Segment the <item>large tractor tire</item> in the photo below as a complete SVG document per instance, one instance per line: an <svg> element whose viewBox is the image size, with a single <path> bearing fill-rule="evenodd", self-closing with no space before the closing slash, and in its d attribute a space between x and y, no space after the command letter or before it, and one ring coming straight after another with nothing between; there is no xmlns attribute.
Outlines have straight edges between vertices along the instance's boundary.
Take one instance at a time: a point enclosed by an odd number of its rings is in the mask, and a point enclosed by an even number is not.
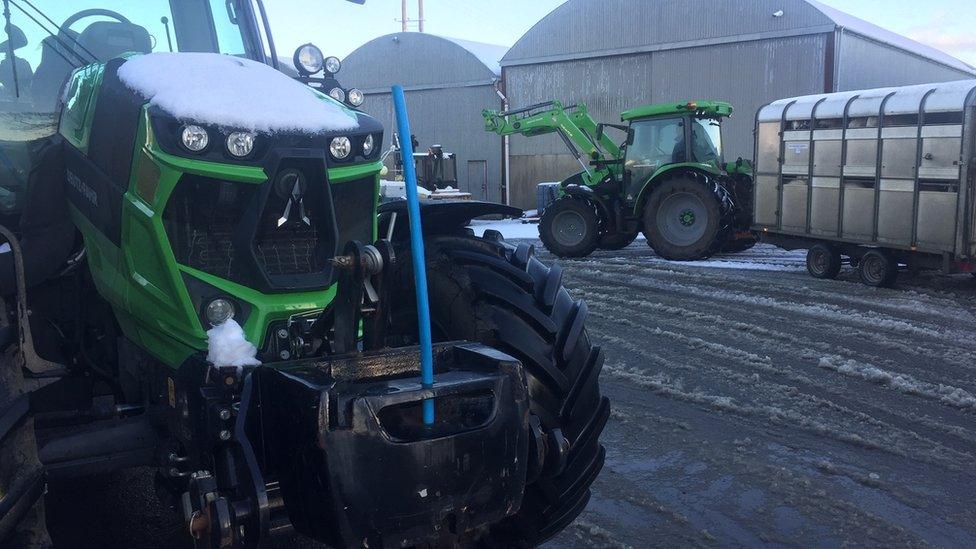
<svg viewBox="0 0 976 549"><path fill-rule="evenodd" d="M719 251L724 243L722 208L717 197L706 185L687 176L680 176L664 182L653 191L644 209L644 231L648 243L660 257L670 260L695 260L704 259Z"/></svg>
<svg viewBox="0 0 976 549"><path fill-rule="evenodd" d="M601 238L598 247L603 250L619 250L625 248L633 243L639 233L639 230L635 230L630 232L621 232L605 233Z"/></svg>
<svg viewBox="0 0 976 549"><path fill-rule="evenodd" d="M564 196L547 206L540 219L539 228L540 239L549 251L560 258L573 258L584 257L590 254L599 246L601 239L598 214L589 203L580 199Z"/></svg>
<svg viewBox="0 0 976 549"><path fill-rule="evenodd" d="M547 267L533 256L533 248L525 243L515 247L504 242L496 231L489 231L485 239L463 234L430 237L425 244L432 328L435 341L466 340L484 343L519 359L525 367L531 401L531 412L538 417L546 433L561 432L569 443L565 463L559 472L541 475L528 486L518 512L490 528L482 542L489 547L534 547L557 534L577 517L590 499L590 486L603 466L605 450L598 440L609 415L609 400L601 395L598 379L603 363L603 352L590 342L584 324L588 313L583 301L574 301L561 283L561 267ZM397 253L396 281L401 301L394 305L393 333L416 336L416 316L408 247L405 243Z"/></svg>

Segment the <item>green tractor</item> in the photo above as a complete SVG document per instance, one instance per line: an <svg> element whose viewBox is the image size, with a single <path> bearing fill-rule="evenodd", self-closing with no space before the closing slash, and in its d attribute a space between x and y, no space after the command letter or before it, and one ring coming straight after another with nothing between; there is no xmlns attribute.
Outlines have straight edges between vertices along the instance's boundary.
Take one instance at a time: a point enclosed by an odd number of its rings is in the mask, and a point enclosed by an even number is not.
<svg viewBox="0 0 976 549"><path fill-rule="evenodd" d="M261 0L97 0L73 2L2 0L0 79L0 547L47 546L43 499L46 482L83 477L94 483L123 468L150 466L183 506L184 531L198 548L254 547L281 531L292 531L335 547L532 546L553 537L583 510L606 453L598 440L610 410L597 382L604 358L586 334L587 308L561 285L562 270L537 261L531 246L507 244L495 230L476 238L467 226L474 216L521 216L521 210L482 202L440 202L422 207L435 379L432 385L419 375L418 322L407 211L402 202L378 206L384 127L360 109L362 94L337 84L340 61L307 44L294 53L294 67L282 66ZM425 413L431 400L437 415L432 424Z"/></svg>
<svg viewBox="0 0 976 549"><path fill-rule="evenodd" d="M486 130L504 136L518 134L533 136L557 133L583 169L560 184L560 197L542 211L539 227L540 239L551 252L560 257L585 257L597 249L616 250L628 246L642 230L649 244L659 256L674 260L698 260L721 251L742 251L757 242L750 230L751 165L742 159L726 164L722 151L721 121L732 114L732 106L725 102L703 101L645 106L624 112L620 118L627 125L595 123L585 105L565 106L559 101L552 101L505 112L484 110ZM623 132L627 136L620 144L605 133L608 128Z"/></svg>

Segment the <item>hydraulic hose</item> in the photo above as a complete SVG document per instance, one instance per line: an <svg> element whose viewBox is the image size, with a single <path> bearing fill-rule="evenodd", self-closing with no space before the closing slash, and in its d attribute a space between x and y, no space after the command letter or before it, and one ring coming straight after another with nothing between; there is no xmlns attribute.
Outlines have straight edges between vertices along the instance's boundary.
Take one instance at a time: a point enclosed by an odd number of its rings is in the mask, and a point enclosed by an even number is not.
<svg viewBox="0 0 976 549"><path fill-rule="evenodd" d="M409 223L412 261L415 282L421 361L421 381L425 389L432 388L434 382L431 325L430 318L424 249L416 174L413 159L413 147L403 88L398 85L392 87L392 93L401 147ZM425 425L433 425L435 417L433 399L423 400L423 418Z"/></svg>

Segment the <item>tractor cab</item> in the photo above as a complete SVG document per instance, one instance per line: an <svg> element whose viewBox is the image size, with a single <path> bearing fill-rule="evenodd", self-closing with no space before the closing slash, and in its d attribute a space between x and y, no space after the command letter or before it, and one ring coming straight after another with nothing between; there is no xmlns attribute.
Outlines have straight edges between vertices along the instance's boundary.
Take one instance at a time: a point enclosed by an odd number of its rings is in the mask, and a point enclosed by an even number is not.
<svg viewBox="0 0 976 549"><path fill-rule="evenodd" d="M629 174L626 197L627 202L633 202L650 179L669 167L692 164L696 165L709 164L719 169L723 164L723 155L721 125L722 119L731 115L732 107L729 103L714 101L699 101L682 104L671 103L640 107L622 113L621 118L630 125L630 137L623 151L625 169Z"/></svg>

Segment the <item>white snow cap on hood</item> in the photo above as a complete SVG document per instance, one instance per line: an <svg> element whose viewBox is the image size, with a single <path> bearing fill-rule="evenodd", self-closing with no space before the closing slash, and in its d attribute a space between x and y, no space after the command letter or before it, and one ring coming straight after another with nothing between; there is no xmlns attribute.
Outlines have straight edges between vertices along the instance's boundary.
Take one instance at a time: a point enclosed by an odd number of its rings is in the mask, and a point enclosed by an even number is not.
<svg viewBox="0 0 976 549"><path fill-rule="evenodd" d="M256 366L262 363L256 358L257 350L255 346L246 340L243 330L235 320L230 319L216 326L207 331L208 345L208 353L207 360L216 366L235 366L239 368L246 366Z"/></svg>
<svg viewBox="0 0 976 549"><path fill-rule="evenodd" d="M151 53L130 58L119 69L118 76L126 86L149 99L150 104L181 120L264 133L297 132L312 134L357 129L358 125L356 115L317 93L310 88L266 65L247 59L212 53Z"/></svg>

